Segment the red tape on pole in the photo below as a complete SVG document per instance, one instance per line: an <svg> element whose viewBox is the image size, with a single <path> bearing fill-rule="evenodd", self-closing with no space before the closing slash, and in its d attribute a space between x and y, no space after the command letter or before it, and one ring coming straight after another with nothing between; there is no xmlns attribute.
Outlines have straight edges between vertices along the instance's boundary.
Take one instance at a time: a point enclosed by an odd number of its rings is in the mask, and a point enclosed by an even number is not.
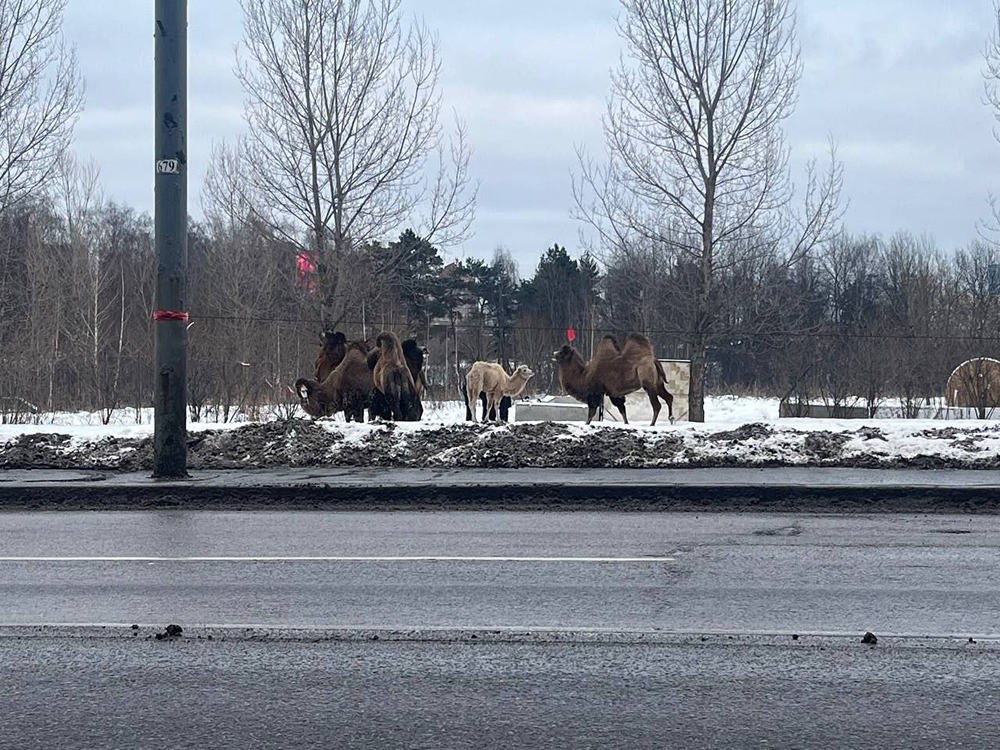
<svg viewBox="0 0 1000 750"><path fill-rule="evenodd" d="M166 310L155 310L152 315L153 320L159 322L167 321L172 322L187 322L189 319L189 314L186 312L182 312Z"/></svg>

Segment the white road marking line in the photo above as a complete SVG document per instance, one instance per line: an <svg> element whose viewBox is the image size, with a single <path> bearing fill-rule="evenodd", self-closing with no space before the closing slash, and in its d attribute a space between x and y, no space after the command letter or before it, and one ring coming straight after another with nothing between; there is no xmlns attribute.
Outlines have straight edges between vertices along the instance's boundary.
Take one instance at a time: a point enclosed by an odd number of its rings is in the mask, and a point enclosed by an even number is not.
<svg viewBox="0 0 1000 750"><path fill-rule="evenodd" d="M0 556L0 562L241 562L492 562L563 563L656 563L673 562L675 558L662 556L636 557L563 557L519 556L180 556L176 557L170 556Z"/></svg>

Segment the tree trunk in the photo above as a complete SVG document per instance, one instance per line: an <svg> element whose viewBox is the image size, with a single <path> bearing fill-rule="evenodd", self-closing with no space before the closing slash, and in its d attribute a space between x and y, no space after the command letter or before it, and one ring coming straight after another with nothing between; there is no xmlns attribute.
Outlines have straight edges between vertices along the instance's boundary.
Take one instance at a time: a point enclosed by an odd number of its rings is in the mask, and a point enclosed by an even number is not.
<svg viewBox="0 0 1000 750"><path fill-rule="evenodd" d="M706 365L706 339L703 335L697 334L692 342L690 360L690 385L688 419L692 422L705 422L704 399L704 380Z"/></svg>

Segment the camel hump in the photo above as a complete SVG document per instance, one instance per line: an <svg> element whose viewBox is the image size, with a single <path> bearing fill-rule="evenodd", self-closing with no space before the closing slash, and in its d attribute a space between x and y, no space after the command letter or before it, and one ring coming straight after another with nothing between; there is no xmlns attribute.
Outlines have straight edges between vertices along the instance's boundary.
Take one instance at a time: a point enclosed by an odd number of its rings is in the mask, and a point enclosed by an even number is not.
<svg viewBox="0 0 1000 750"><path fill-rule="evenodd" d="M602 360L614 358L620 354L621 350L615 337L610 335L606 335L601 339L596 348L592 359L597 360Z"/></svg>
<svg viewBox="0 0 1000 750"><path fill-rule="evenodd" d="M390 332L383 332L378 335L375 342L377 347L386 353L399 353L401 357L401 344L397 334Z"/></svg>
<svg viewBox="0 0 1000 750"><path fill-rule="evenodd" d="M370 349L366 342L362 341L354 341L347 345L347 351L356 351L366 356L369 353Z"/></svg>
<svg viewBox="0 0 1000 750"><path fill-rule="evenodd" d="M651 343L647 337L641 334L633 333L626 337L625 345L622 350L624 352L629 351L647 353L653 355L653 348Z"/></svg>

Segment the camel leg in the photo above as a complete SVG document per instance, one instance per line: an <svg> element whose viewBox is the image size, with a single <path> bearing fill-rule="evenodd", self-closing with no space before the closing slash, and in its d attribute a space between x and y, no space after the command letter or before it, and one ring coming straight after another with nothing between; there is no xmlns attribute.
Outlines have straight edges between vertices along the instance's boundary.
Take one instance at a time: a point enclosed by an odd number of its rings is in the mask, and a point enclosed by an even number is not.
<svg viewBox="0 0 1000 750"><path fill-rule="evenodd" d="M489 417L490 413L493 412L495 421L495 399L493 393L486 393L486 399L487 403L484 408L483 419L483 423L487 423L491 421Z"/></svg>
<svg viewBox="0 0 1000 750"><path fill-rule="evenodd" d="M668 411L668 417L671 424L675 421L672 409L673 400L674 400L673 396L666 388L665 383L661 382L658 385L658 395L664 400L667 405Z"/></svg>
<svg viewBox="0 0 1000 750"><path fill-rule="evenodd" d="M590 425L593 419L599 408L604 398L600 395L588 395L587 399L588 413L586 424Z"/></svg>
<svg viewBox="0 0 1000 750"><path fill-rule="evenodd" d="M480 399L484 415L484 421L486 421L485 416L490 413L487 403L487 394L484 392L480 392Z"/></svg>
<svg viewBox="0 0 1000 750"><path fill-rule="evenodd" d="M479 400L480 388L479 380L470 372L466 379L466 402L468 413L468 418L475 423L477 420L476 416L477 404ZM485 401L482 406L485 410Z"/></svg>
<svg viewBox="0 0 1000 750"><path fill-rule="evenodd" d="M629 424L627 417L624 397L609 397L609 399L614 406L618 409L622 417L624 424Z"/></svg>
<svg viewBox="0 0 1000 750"><path fill-rule="evenodd" d="M655 426L661 407L655 388L650 388L646 390L652 407L653 414L651 424L651 426Z"/></svg>

